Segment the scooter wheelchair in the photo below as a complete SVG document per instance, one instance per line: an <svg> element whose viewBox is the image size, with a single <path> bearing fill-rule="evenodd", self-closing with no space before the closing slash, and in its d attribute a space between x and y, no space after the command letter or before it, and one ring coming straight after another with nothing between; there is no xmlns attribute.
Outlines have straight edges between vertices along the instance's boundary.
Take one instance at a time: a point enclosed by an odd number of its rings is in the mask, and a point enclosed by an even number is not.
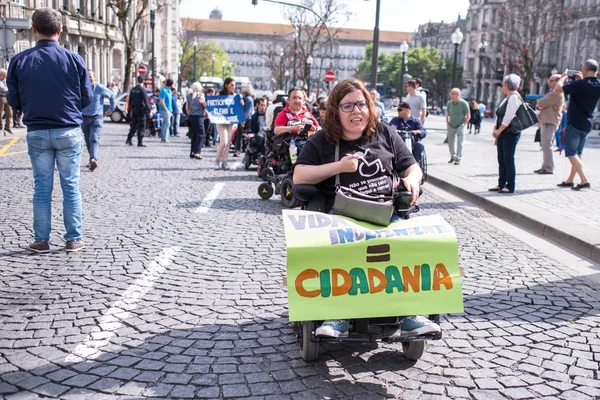
<svg viewBox="0 0 600 400"><path fill-rule="evenodd" d="M386 317L351 319L348 337L319 337L314 334L323 321L307 321L293 322L292 325L295 330L301 353L302 360L313 361L317 359L320 344L334 342L342 342L363 343L380 341L384 343L401 343L404 356L410 360L418 360L423 355L426 340L438 340L442 338L442 332L423 335L402 335L400 327L401 317ZM325 196L313 185L293 185L294 195L303 210L324 212L328 211ZM396 214L403 219L408 219L410 215L419 211L419 206L410 204L413 195L402 186L394 193L394 206ZM439 325L440 319L440 314L431 314L427 317L433 322Z"/></svg>
<svg viewBox="0 0 600 400"><path fill-rule="evenodd" d="M421 181L421 184L425 183L427 178L427 157L426 153L425 148L417 139L417 135L409 131L397 130L396 132L401 136L404 141L406 145L411 151L412 154L414 154L415 149L420 143L420 156L419 165L423 173L423 177Z"/></svg>
<svg viewBox="0 0 600 400"><path fill-rule="evenodd" d="M296 208L299 204L295 197L292 189L293 185L293 178L292 174L295 158L301 151L308 138L308 130L311 126L307 124L305 130L294 136L293 132L285 132L278 135L271 133L267 133L267 142L269 147L269 151L264 159L264 165L259 158L260 177L265 181L260 184L258 188L258 193L261 198L265 200L270 199L274 194L281 195L282 204L287 208ZM293 138L296 148L296 153L293 160L290 151L290 145Z"/></svg>

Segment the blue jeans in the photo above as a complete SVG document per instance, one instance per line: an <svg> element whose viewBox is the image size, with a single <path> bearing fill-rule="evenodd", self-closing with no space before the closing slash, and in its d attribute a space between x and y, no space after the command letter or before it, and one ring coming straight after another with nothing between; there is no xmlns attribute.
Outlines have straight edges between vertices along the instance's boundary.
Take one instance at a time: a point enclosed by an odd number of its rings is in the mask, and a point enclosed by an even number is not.
<svg viewBox="0 0 600 400"><path fill-rule="evenodd" d="M58 169L63 196L63 214L65 229L64 240L81 240L82 212L81 197L79 187L81 153L83 144L81 127L70 127L57 129L29 131L27 135L28 153L31 159L34 182L33 209L34 213L33 224L35 241L49 241L51 231L51 202L54 179L54 169L55 163Z"/></svg>
<svg viewBox="0 0 600 400"><path fill-rule="evenodd" d="M161 110L160 112L161 114L163 119L163 123L161 127L161 139L163 142L168 140L169 135L170 121L172 113L167 110Z"/></svg>
<svg viewBox="0 0 600 400"><path fill-rule="evenodd" d="M586 142L589 131L584 131L576 128L572 125L568 124L565 132L564 143L563 142L566 157L573 157L577 155L581 157Z"/></svg>
<svg viewBox="0 0 600 400"><path fill-rule="evenodd" d="M180 113L174 113L172 114L171 115L171 119L170 124L171 122L170 131L170 136L174 136L179 133L178 132L178 128L180 123Z"/></svg>
<svg viewBox="0 0 600 400"><path fill-rule="evenodd" d="M99 115L95 116L83 116L83 122L81 126L84 136L86 145L89 155L89 161L95 160L98 161L99 140L101 132L103 125L103 115Z"/></svg>

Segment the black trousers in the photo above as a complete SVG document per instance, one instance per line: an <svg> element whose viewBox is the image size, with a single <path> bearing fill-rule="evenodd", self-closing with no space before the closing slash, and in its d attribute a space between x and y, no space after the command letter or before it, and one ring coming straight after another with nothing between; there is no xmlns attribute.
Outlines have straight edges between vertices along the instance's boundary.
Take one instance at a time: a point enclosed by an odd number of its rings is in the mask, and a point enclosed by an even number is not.
<svg viewBox="0 0 600 400"><path fill-rule="evenodd" d="M190 133L191 143L191 153L196 154L201 154L202 149L204 142L205 131L204 118L197 116L191 115L193 116L188 116L188 124Z"/></svg>
<svg viewBox="0 0 600 400"><path fill-rule="evenodd" d="M146 114L137 114L135 113L131 115L131 122L130 129L127 140L128 142L132 140L137 131L138 144L141 144L143 140L146 123Z"/></svg>
<svg viewBox="0 0 600 400"><path fill-rule="evenodd" d="M515 156L516 147L520 138L521 134L520 132L516 134L510 133L503 133L498 137L496 141L498 162L499 166L499 177L498 186L501 188L506 188L511 191L515 190L516 173Z"/></svg>

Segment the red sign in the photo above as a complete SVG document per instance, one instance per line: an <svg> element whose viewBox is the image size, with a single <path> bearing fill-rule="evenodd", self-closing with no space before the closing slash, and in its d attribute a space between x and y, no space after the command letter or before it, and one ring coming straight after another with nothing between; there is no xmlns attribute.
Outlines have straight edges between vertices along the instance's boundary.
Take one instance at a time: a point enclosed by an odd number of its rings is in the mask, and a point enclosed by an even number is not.
<svg viewBox="0 0 600 400"><path fill-rule="evenodd" d="M140 64L137 69L138 74L141 75L145 75L147 72L147 67L145 65L141 64Z"/></svg>
<svg viewBox="0 0 600 400"><path fill-rule="evenodd" d="M325 76L325 80L331 82L335 81L336 77L336 75L334 71L330 70L326 72Z"/></svg>

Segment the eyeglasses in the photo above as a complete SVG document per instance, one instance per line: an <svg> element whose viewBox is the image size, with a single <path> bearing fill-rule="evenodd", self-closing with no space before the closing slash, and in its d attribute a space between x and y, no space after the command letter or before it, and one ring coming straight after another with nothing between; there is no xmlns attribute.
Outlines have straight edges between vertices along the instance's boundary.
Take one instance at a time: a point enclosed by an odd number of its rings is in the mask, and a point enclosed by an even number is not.
<svg viewBox="0 0 600 400"><path fill-rule="evenodd" d="M352 102L344 103L343 103L339 105L342 111L347 113L352 112L355 107L360 111L364 109L364 108L368 106L368 102L364 100L353 103Z"/></svg>

